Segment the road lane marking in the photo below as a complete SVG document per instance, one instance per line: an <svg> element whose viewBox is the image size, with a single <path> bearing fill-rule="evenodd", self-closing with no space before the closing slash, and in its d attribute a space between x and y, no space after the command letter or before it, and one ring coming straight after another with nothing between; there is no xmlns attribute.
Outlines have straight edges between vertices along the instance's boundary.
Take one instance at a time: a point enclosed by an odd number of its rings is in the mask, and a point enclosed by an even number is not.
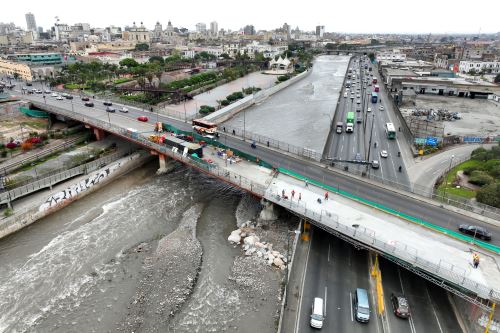
<svg viewBox="0 0 500 333"><path fill-rule="evenodd" d="M432 310L438 325L439 329L441 333L444 333L441 326L436 312L433 304L427 287L425 289L431 305Z"/></svg>
<svg viewBox="0 0 500 333"><path fill-rule="evenodd" d="M330 262L330 242L328 245L328 262Z"/></svg>
<svg viewBox="0 0 500 333"><path fill-rule="evenodd" d="M324 309L324 317L326 317L326 313L327 313L326 309L327 305L327 286L325 286L325 294L324 298L325 296Z"/></svg>
<svg viewBox="0 0 500 333"><path fill-rule="evenodd" d="M354 321L353 312L353 305L352 292L349 292L350 300L350 307L351 319L352 323Z"/></svg>
<svg viewBox="0 0 500 333"><path fill-rule="evenodd" d="M410 310L410 318L409 316L408 321L410 328L410 329L412 333L416 333L416 329L415 328L414 323L411 312ZM398 275L400 283L402 294L405 295L405 292L403 283L401 275L401 271L398 266Z"/></svg>
<svg viewBox="0 0 500 333"><path fill-rule="evenodd" d="M299 328L300 320L301 307L303 298L303 292L306 278L308 262L310 253L311 246L313 241L314 233L312 233L311 236L309 243L308 251L307 251L305 268L304 269L302 279L302 284L301 289L299 295L299 305L298 310L296 316L294 332L297 333Z"/></svg>

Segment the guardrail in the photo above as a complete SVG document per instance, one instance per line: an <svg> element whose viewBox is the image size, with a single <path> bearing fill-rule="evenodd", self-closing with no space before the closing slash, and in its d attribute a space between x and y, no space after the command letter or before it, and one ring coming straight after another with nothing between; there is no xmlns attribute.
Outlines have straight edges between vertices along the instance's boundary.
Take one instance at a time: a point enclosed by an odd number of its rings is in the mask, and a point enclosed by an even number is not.
<svg viewBox="0 0 500 333"><path fill-rule="evenodd" d="M397 241L389 243L377 238L376 232L368 228L362 227L355 228L351 226L352 221L342 221L339 216L323 210L319 213L307 208L305 204L289 200L282 200L280 194L280 190L272 185L267 191L264 197L268 200L308 218L315 221L320 222L329 228L380 251L387 254L395 256L423 270L440 277L472 292L485 299L491 299L496 302L500 301L500 292L469 279L465 274L465 270L441 259L437 262L431 262L419 256L418 249Z"/></svg>
<svg viewBox="0 0 500 333"><path fill-rule="evenodd" d="M0 194L0 204L5 204L13 201L18 198L25 196L31 193L51 186L65 180L81 174L85 174L94 171L111 162L123 156L124 152L119 152L112 154L76 167L49 176L32 182L23 186L4 192Z"/></svg>

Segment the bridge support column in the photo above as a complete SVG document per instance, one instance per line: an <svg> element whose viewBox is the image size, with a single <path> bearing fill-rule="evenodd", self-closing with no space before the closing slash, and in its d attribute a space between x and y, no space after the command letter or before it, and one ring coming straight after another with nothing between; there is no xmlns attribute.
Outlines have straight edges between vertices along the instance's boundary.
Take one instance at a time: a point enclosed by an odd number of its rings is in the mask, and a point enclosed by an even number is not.
<svg viewBox="0 0 500 333"><path fill-rule="evenodd" d="M106 134L107 133L103 130L98 128L94 128L93 131L97 141L100 141L105 138Z"/></svg>
<svg viewBox="0 0 500 333"><path fill-rule="evenodd" d="M274 209L274 204L262 198L261 203L263 207L263 208L260 214L259 218L264 221L270 221L277 220L278 216Z"/></svg>
<svg viewBox="0 0 500 333"><path fill-rule="evenodd" d="M159 160L159 168L156 173L158 175L167 173L171 171L174 167L174 160L173 160L162 154L158 154Z"/></svg>

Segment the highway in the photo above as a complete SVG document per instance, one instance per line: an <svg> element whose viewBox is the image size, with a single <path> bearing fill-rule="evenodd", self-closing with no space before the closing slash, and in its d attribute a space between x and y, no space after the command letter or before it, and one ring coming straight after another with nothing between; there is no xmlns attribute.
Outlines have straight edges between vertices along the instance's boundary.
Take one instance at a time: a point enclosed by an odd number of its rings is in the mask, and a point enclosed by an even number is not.
<svg viewBox="0 0 500 333"><path fill-rule="evenodd" d="M377 314L374 284L370 277L370 262L368 253L364 250L357 250L353 246L318 228L313 228L303 285L301 293L299 317L296 324L296 332L317 332L309 324L312 303L315 297L320 297L326 300L326 317L323 330L327 332L383 332L383 325ZM384 259L380 259L388 330L385 332L412 333L424 332L453 333L461 331L445 290L440 288ZM352 294L356 288L363 288L368 290L370 296L371 318L368 324L358 323L353 317ZM406 296L410 305L411 317L407 320L396 317L392 312L390 297L392 293Z"/></svg>
<svg viewBox="0 0 500 333"><path fill-rule="evenodd" d="M374 169L370 166L348 163L340 163L340 165L356 169L360 171L365 170L382 179L392 181L409 186L409 178L405 170L403 158L397 155L401 150L396 132L396 140L388 140L385 130L385 123L394 123L397 131L396 118L392 106L387 104L388 98L382 83L376 82L380 87L378 94L379 98L377 103L372 103L371 94L374 90L373 77L377 77L376 66L371 63L372 71L365 70L364 65L370 62L359 57L354 57L349 66L352 70L353 78L345 80L350 82L350 87L344 86L339 99L340 103L333 120L333 130L330 131L325 152L329 158L347 160L354 160L358 153L364 161L378 160L380 164L379 169ZM353 133L346 133L345 126L348 112L354 112L356 121ZM340 134L335 132L336 122L344 122L344 131ZM388 152L388 157L384 158L379 153L384 150ZM384 111L380 111L380 106L384 106ZM358 116L362 122L357 122ZM399 173L399 166L403 168Z"/></svg>
<svg viewBox="0 0 500 333"><path fill-rule="evenodd" d="M488 224L458 213L399 194L388 189L359 180L323 167L304 159L262 146L252 149L249 143L237 137L220 133L220 141L231 147L256 156L274 166L285 168L339 189L344 190L368 200L381 204L404 213L453 230L457 230L459 224L465 223L483 226L492 232L492 244L500 245L500 228L494 228ZM22 96L26 99L61 107L94 117L96 111L103 112L98 114L99 119L112 121L120 125L120 120L124 117L135 119L140 115L148 115L151 126L157 120L167 123L187 131L192 130L191 125L185 122L132 107L128 107L129 113L117 113L108 118L102 101L95 100L95 107L91 108L83 106L83 102L76 96L75 99L58 101L53 97L47 96L45 102L41 95L34 94ZM17 90L21 88L16 86Z"/></svg>

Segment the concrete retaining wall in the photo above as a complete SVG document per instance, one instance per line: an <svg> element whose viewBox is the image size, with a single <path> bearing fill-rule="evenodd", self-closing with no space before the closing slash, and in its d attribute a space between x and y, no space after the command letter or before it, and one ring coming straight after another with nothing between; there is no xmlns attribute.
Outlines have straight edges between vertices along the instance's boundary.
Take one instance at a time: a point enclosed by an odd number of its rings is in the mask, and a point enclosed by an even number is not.
<svg viewBox="0 0 500 333"><path fill-rule="evenodd" d="M224 122L228 120L241 111L257 103L261 102L276 93L298 81L310 74L313 69L309 69L293 77L288 80L269 88L248 96L217 111L211 114L204 117L205 120L219 124Z"/></svg>
<svg viewBox="0 0 500 333"><path fill-rule="evenodd" d="M53 213L59 210L73 202L101 188L117 177L126 173L140 166L149 160L150 155L146 152L139 152L118 160L101 169L90 174L71 181L66 189L55 190L46 196L46 200L34 200L31 206L20 211L14 211L14 215L0 221L0 238L7 236L35 222L40 219Z"/></svg>

